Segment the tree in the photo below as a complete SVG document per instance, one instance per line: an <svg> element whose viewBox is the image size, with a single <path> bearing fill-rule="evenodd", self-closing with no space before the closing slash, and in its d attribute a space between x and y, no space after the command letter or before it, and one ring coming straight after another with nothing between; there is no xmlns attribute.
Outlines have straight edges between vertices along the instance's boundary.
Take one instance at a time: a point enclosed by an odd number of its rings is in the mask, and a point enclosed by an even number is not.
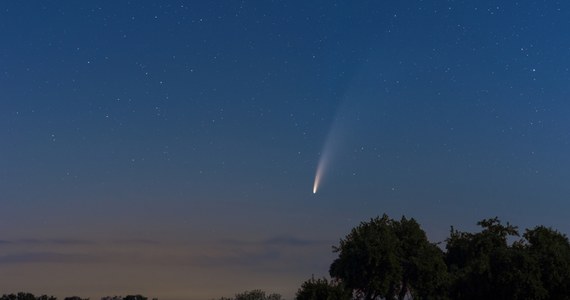
<svg viewBox="0 0 570 300"><path fill-rule="evenodd" d="M404 271L401 281L401 288L397 299L404 299L408 292L415 299L442 299L447 292L447 285L448 281L447 266L445 265L443 253L437 246L429 242L425 233L414 219L407 219L403 216L400 222L395 222L395 227L396 233L399 238L401 245L399 259Z"/></svg>
<svg viewBox="0 0 570 300"><path fill-rule="evenodd" d="M352 291L346 288L343 283L336 281L329 281L325 278L319 279L315 279L314 277L304 282L299 290L297 291L295 299L298 300L350 300L352 297Z"/></svg>
<svg viewBox="0 0 570 300"><path fill-rule="evenodd" d="M538 226L533 229L527 229L524 235L523 235L527 242L527 248L530 255L538 262L540 278L543 285L548 295L548 299L558 300L559 299L570 299L570 244L567 237L553 229L542 226Z"/></svg>
<svg viewBox="0 0 570 300"><path fill-rule="evenodd" d="M450 236L447 240L446 262L452 279L450 294L451 298L456 299L545 299L546 294L539 277L539 270L537 261L527 252L523 241L514 242L512 246L508 246L508 237L518 236L517 227L508 224L504 225L496 218L482 220L477 224L484 229L476 234L455 231L452 226Z"/></svg>
<svg viewBox="0 0 570 300"><path fill-rule="evenodd" d="M522 241L517 241L512 246L505 248L500 248L492 252L489 262L491 278L490 284L493 296L498 299L547 299L547 294L540 279L540 271L538 263L528 252Z"/></svg>
<svg viewBox="0 0 570 300"><path fill-rule="evenodd" d="M381 298L388 299L403 299L410 296L420 299L429 299L440 298L444 293L447 281L446 268L441 250L427 240L425 233L414 219L408 219L404 217L399 221L392 220L386 214L382 218L378 217L362 223L341 241L339 247L335 247L333 251L339 253L339 257L333 262L330 268L330 276L341 281L350 289L354 290L357 298L368 300Z"/></svg>

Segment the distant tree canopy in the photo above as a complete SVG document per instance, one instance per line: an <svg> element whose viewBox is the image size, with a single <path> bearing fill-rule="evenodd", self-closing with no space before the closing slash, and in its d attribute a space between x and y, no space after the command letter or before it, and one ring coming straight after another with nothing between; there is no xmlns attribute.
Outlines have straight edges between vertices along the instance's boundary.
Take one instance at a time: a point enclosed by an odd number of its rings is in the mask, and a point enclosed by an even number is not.
<svg viewBox="0 0 570 300"><path fill-rule="evenodd" d="M141 295L128 295L124 297L123 300L148 300L148 298Z"/></svg>
<svg viewBox="0 0 570 300"><path fill-rule="evenodd" d="M478 223L482 230L476 233L459 232L452 227L444 251L428 241L425 233L415 220L403 217L399 220L394 220L385 215L362 223L350 232L333 251L338 253L338 258L333 261L330 267L331 280L312 278L304 282L296 295L296 300L307 300L360 299L364 300L385 299L456 299L460 300L483 299L570 299L570 244L568 238L554 229L541 226L526 230L520 239L517 227L509 224L503 225L498 218L486 219Z"/></svg>
<svg viewBox="0 0 570 300"><path fill-rule="evenodd" d="M16 294L5 294L0 297L0 300L57 300L57 297L44 295L39 296L29 293L20 292ZM129 295L124 297L120 296L104 297L100 300L148 300L148 298L141 295ZM89 300L89 298L82 298L78 296L72 296L70 297L65 297L64 300ZM152 300L157 300L156 298Z"/></svg>
<svg viewBox="0 0 570 300"><path fill-rule="evenodd" d="M129 295L122 297L124 296L109 296L101 298L101 300L148 300L148 298L139 294L135 295Z"/></svg>
<svg viewBox="0 0 570 300"><path fill-rule="evenodd" d="M20 292L16 294L5 294L0 297L0 300L56 300L57 298L53 296L42 295L37 297L33 294L29 293Z"/></svg>
<svg viewBox="0 0 570 300"><path fill-rule="evenodd" d="M346 287L343 283L336 281L330 281L325 278L319 279L315 279L313 276L312 278L304 282L299 290L297 291L295 299L300 300L317 300L321 299L326 300L348 300L352 299L352 291Z"/></svg>
<svg viewBox="0 0 570 300"><path fill-rule="evenodd" d="M237 294L232 298L227 298L223 297L218 300L279 300L283 299L281 295L276 293L266 294L266 292L258 289L255 290L247 291L245 291Z"/></svg>

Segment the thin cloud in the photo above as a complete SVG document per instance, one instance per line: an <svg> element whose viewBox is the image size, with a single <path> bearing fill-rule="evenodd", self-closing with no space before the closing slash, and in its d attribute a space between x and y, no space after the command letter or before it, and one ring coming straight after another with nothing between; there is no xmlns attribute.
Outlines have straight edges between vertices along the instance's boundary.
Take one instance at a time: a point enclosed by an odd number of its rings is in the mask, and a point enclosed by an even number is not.
<svg viewBox="0 0 570 300"><path fill-rule="evenodd" d="M85 254L69 253L47 252L27 252L23 253L16 253L4 255L0 255L0 264L11 264L34 263L93 263L99 261L99 258L95 256Z"/></svg>
<svg viewBox="0 0 570 300"><path fill-rule="evenodd" d="M290 236L274 236L266 239L255 241L245 241L230 239L223 240L222 243L234 246L268 246L291 247L304 247L328 244L332 245L333 241L306 239Z"/></svg>
<svg viewBox="0 0 570 300"><path fill-rule="evenodd" d="M117 239L111 241L112 243L128 245L157 245L161 243L157 241L149 239Z"/></svg>
<svg viewBox="0 0 570 300"><path fill-rule="evenodd" d="M299 268L299 263L307 264L306 257L307 251L317 251L324 247L328 249L334 242L317 239L307 239L284 235L279 235L255 241L243 241L231 239L222 240L214 249L211 253L199 256L194 256L190 259L192 264L205 267L243 267L259 269L278 269Z"/></svg>
<svg viewBox="0 0 570 300"><path fill-rule="evenodd" d="M278 261L282 256L280 251L272 249L262 249L264 250L252 251L239 251L231 253L195 257L193 261L195 265L207 267L241 266L254 267L254 266L265 265L268 263Z"/></svg>
<svg viewBox="0 0 570 300"><path fill-rule="evenodd" d="M276 236L262 241L262 245L263 244L271 246L292 246L297 247L306 246L321 245L325 243L329 243L329 241L317 240L304 239L290 236Z"/></svg>
<svg viewBox="0 0 570 300"><path fill-rule="evenodd" d="M94 245L108 244L109 243L127 245L157 245L161 243L157 241L149 239L115 239L106 241L102 240L99 241L82 239L64 238L37 239L31 238L22 238L20 239L4 240L0 240L0 245L10 245L17 246L21 245L25 246L29 245L30 246L71 246Z"/></svg>
<svg viewBox="0 0 570 300"><path fill-rule="evenodd" d="M50 239L32 239L26 238L24 239L4 240L5 244L18 245L65 245L69 246L80 245L88 245L95 243L92 241L81 239L58 238Z"/></svg>

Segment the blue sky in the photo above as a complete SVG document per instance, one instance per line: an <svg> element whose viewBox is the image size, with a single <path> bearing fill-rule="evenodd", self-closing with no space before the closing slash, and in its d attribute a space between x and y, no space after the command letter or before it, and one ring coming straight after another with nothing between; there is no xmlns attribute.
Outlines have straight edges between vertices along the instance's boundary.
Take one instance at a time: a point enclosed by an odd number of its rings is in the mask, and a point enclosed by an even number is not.
<svg viewBox="0 0 570 300"><path fill-rule="evenodd" d="M89 2L59 1L4 2L0 6L0 31L4 41L0 51L0 147L0 269L0 290L97 297L113 294L142 293L162 299L200 299L228 296L245 289L260 288L281 293L289 299L306 278L326 275L333 257L330 247L360 222L384 213L417 218L433 241L444 240L451 225L464 230L474 230L476 221L494 216L524 227L545 224L568 233L570 226L567 218L570 172L569 95L570 3L550 1L364 1L247 1L207 2L111 1ZM322 153L333 152L317 194L312 194L315 172Z"/></svg>

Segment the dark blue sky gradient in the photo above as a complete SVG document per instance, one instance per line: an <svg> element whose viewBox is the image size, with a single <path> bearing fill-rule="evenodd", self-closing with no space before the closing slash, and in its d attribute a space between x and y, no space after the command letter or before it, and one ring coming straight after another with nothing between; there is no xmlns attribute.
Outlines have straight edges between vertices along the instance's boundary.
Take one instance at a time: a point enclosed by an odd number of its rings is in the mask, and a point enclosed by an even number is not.
<svg viewBox="0 0 570 300"><path fill-rule="evenodd" d="M283 1L162 1L13 1L0 4L0 211L0 271L0 291L26 290L62 296L76 294L94 299L106 295L139 292L165 299L200 299L227 296L245 289L261 288L281 293L290 299L305 278L326 275L333 257L330 247L360 222L383 213L416 217L433 241L445 240L450 225L471 231L479 219L495 216L523 227L545 224L569 233L570 129L570 3L559 1ZM311 192L319 156L329 135L335 142L334 156L317 195Z"/></svg>

